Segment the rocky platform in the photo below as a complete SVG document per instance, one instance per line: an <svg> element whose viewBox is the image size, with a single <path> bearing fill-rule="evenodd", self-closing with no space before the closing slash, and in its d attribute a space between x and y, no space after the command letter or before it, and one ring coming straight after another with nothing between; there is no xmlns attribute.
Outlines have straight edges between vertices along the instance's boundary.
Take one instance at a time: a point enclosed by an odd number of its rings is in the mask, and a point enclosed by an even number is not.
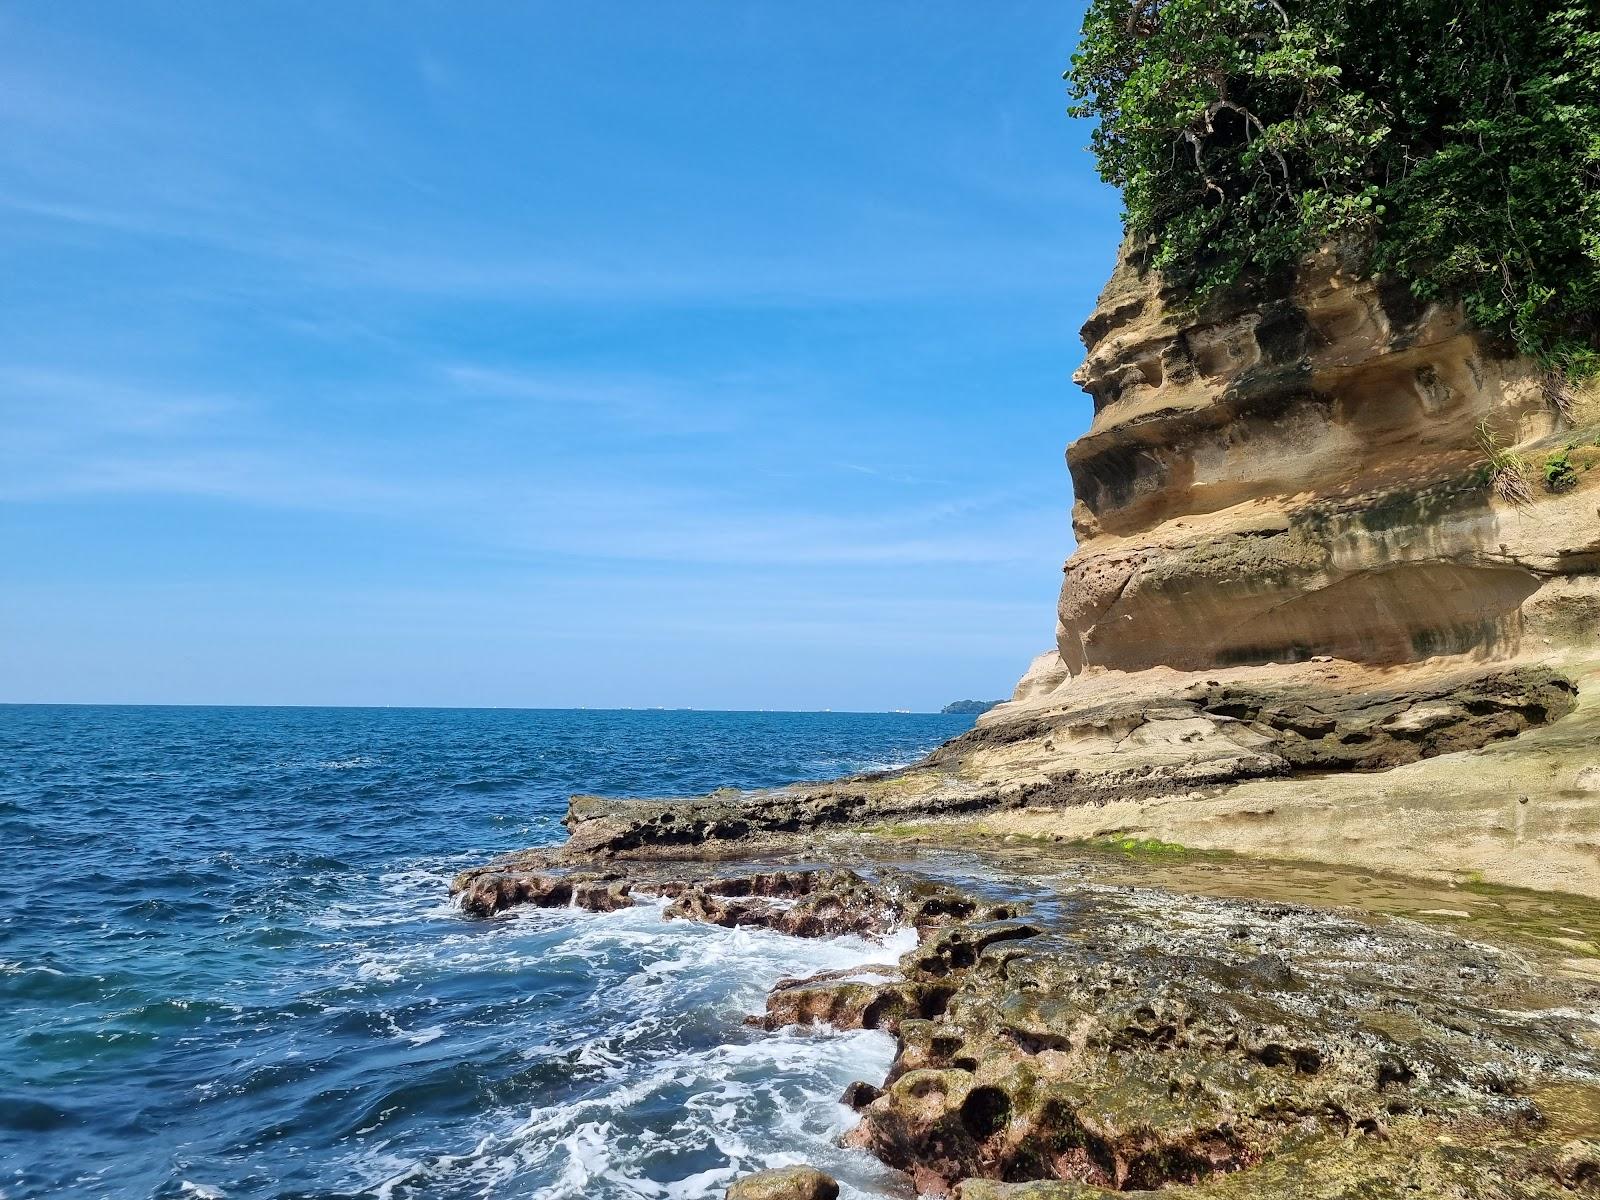
<svg viewBox="0 0 1600 1200"><path fill-rule="evenodd" d="M1578 689L1567 677L1543 665L1449 671L1399 686L1338 687L1311 679L1267 685L1257 680L1204 679L1154 696L1137 690L1084 708L1042 712L976 727L907 769L863 775L822 784L651 801L574 796L565 823L571 837L563 853L574 859L704 857L718 852L736 855L824 831L901 821L990 815L1006 811L1069 812L1133 798L1192 798L1198 789L1221 788L1250 779L1314 779L1331 772L1379 772L1443 755L1477 751L1564 718L1576 708Z"/></svg>
<svg viewBox="0 0 1600 1200"><path fill-rule="evenodd" d="M1564 976L1531 945L1473 939L1413 921L1278 901L1196 895L1075 876L1012 875L992 860L940 859L891 865L628 863L580 869L557 865L550 853L520 855L458 876L453 888L467 912L489 917L521 903L607 911L642 902L663 904L663 917L778 930L801 937L916 929L919 941L894 970L827 974L777 983L753 1022L767 1028L813 1025L882 1029L897 1040L889 1078L854 1083L843 1099L861 1114L847 1141L905 1172L919 1194L977 1200L1064 1200L1120 1192L1229 1197L1567 1197L1600 1192L1600 981Z"/></svg>

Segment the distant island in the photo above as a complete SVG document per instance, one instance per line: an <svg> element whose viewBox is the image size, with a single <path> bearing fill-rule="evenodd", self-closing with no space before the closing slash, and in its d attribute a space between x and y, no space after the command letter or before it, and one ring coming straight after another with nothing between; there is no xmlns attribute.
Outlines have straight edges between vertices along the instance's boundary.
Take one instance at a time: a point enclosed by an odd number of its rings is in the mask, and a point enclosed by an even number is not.
<svg viewBox="0 0 1600 1200"><path fill-rule="evenodd" d="M941 710L941 714L952 715L981 715L1003 702L998 700L983 701L967 699L950 703Z"/></svg>

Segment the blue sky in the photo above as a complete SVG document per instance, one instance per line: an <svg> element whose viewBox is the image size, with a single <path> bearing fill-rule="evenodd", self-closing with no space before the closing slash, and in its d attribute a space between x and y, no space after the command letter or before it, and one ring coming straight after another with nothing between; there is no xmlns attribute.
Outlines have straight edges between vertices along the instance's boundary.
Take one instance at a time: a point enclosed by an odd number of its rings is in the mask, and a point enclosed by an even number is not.
<svg viewBox="0 0 1600 1200"><path fill-rule="evenodd" d="M1061 84L1082 8L1025 2L271 3L39 0L0 4L0 413L0 700L887 709L1003 694L1052 635L1054 597L1071 540L1063 445L1088 424L1088 402L1071 384L1081 325L1113 260L1119 200L1096 179Z"/></svg>

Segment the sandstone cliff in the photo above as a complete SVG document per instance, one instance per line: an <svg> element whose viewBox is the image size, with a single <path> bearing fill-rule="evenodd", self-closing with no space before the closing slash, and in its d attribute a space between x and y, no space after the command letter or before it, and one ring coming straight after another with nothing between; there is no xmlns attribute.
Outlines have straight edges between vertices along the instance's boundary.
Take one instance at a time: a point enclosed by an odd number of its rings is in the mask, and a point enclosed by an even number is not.
<svg viewBox="0 0 1600 1200"><path fill-rule="evenodd" d="M1200 312L1186 311L1125 253L1083 331L1088 354L1076 377L1095 402L1091 429L1069 448L1078 548L1065 565L1055 650L1034 663L1009 704L993 712L955 754L980 772L1046 773L1111 774L1104 804L1056 820L1031 813L1014 827L1081 837L1131 831L1187 843L1406 869L1460 868L1502 881L1596 892L1600 886L1600 732L1590 691L1600 676L1600 472L1600 396L1568 393L1530 361L1490 343L1449 306L1418 304L1408 292L1356 274L1327 252L1278 289L1237 292ZM1522 464L1523 488L1499 483ZM1125 777L1143 771L1144 797Z"/></svg>
<svg viewBox="0 0 1600 1200"><path fill-rule="evenodd" d="M1450 308L1417 305L1408 292L1344 274L1332 254L1313 260L1283 295L1234 297L1201 314L1185 315L1124 257L1084 330L1089 356L1075 377L1095 401L1093 426L1069 449L1079 549L1069 560L1061 599L1058 650L1065 671L1175 669L1302 661L1319 654L1380 667L1435 658L1513 659L1548 638L1594 644L1600 541L1595 492L1581 475L1561 493L1534 489L1535 503L1522 507L1500 500L1486 478L1486 438L1536 459L1562 450L1580 415L1577 397L1559 397L1534 362L1495 351ZM1591 428L1580 453L1586 466L1596 458Z"/></svg>
<svg viewBox="0 0 1600 1200"><path fill-rule="evenodd" d="M981 834L1056 840L1147 837L1188 845L1600 894L1600 469L1600 393L1573 393L1469 326L1457 307L1418 304L1407 291L1361 275L1329 251L1277 285L1241 288L1198 312L1181 305L1125 252L1084 330L1087 358L1075 378L1095 402L1091 428L1068 449L1078 547L1065 564L1055 648L1032 664L1009 701L981 717L975 729L906 771L685 803L575 800L568 820L574 854L657 856L847 825L880 830L934 820Z"/></svg>

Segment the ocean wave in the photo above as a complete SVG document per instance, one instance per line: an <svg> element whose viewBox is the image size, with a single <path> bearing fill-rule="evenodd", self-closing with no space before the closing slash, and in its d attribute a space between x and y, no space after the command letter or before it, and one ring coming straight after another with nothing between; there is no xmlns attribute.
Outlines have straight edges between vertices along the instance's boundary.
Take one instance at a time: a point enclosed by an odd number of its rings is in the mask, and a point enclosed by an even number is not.
<svg viewBox="0 0 1600 1200"><path fill-rule="evenodd" d="M818 1162L841 1175L848 1196L881 1194L889 1175L869 1158L836 1146L855 1116L837 1100L848 1081L883 1077L893 1056L893 1039L874 1031L787 1030L763 1034L742 1023L778 978L893 962L908 945L907 934L877 943L854 937L804 941L772 933L663 921L659 905L650 905L608 914L545 910L498 927L505 932L474 947L436 947L453 972L470 969L466 960L544 975L577 963L587 984L584 995L530 1027L508 1026L505 1037L532 1036L520 1056L543 1071L545 1102L493 1113L467 1151L403 1156L387 1150L353 1164L361 1186L388 1200L435 1194L490 1194L514 1185L544 1200L686 1200L716 1193L739 1173L802 1161Z"/></svg>
<svg viewBox="0 0 1600 1200"><path fill-rule="evenodd" d="M449 866L436 863L410 864L380 872L369 886L362 887L353 894L334 899L307 920L311 927L327 930L366 930L445 918L460 920L460 910L448 897L448 885L452 872Z"/></svg>
<svg viewBox="0 0 1600 1200"><path fill-rule="evenodd" d="M378 759L363 754L349 757L318 762L318 767L324 770L344 771L357 769L378 764Z"/></svg>
<svg viewBox="0 0 1600 1200"><path fill-rule="evenodd" d="M847 1113L833 1101L850 1077L880 1079L890 1047L879 1035L757 1031L742 1024L777 978L895 958L900 946L818 942L664 921L658 905L607 915L532 911L492 922L470 920L447 900L451 873L529 844L558 840L570 793L691 794L725 784L746 789L911 759L940 739L947 722L880 715L124 709L5 710L11 742L0 754L0 814L11 856L0 995L0 1037L19 1051L0 1071L0 1090L39 1101L15 1119L70 1132L70 1154L46 1136L9 1137L2 1189L10 1200L142 1200L219 1192L234 1200L351 1194L390 1181L396 1194L447 1200L483 1194L502 1173L513 1195L714 1196L733 1173L804 1156L861 1183L872 1168L832 1146Z"/></svg>
<svg viewBox="0 0 1600 1200"><path fill-rule="evenodd" d="M830 778L849 775L884 773L903 769L913 765L924 757L924 750L902 756L871 758L834 758L813 760L805 764L799 774L803 778Z"/></svg>

